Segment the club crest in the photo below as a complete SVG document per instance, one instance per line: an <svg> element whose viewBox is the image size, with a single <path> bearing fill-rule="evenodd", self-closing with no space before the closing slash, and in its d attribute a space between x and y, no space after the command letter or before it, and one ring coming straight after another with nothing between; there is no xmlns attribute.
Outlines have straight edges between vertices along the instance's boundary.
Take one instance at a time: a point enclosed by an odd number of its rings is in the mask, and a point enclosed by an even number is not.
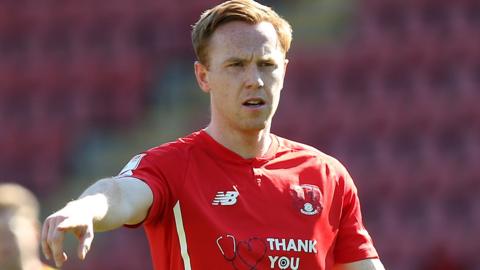
<svg viewBox="0 0 480 270"><path fill-rule="evenodd" d="M318 186L306 184L301 185L292 185L290 190L292 197L294 201L294 205L302 214L310 216L320 214L323 209L323 196Z"/></svg>

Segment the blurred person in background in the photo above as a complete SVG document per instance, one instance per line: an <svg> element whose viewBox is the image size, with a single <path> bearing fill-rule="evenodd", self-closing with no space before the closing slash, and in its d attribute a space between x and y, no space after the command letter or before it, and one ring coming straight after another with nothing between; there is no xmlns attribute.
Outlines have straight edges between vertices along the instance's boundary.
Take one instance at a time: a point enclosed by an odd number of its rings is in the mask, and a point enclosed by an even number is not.
<svg viewBox="0 0 480 270"><path fill-rule="evenodd" d="M0 183L0 269L5 270L43 270L54 269L42 263L39 257L40 235L39 208L39 204L34 194L25 188L15 183Z"/></svg>
<svg viewBox="0 0 480 270"><path fill-rule="evenodd" d="M199 87L210 95L211 121L206 128L170 143L154 148L134 157L116 177L100 180L85 190L78 199L70 202L45 220L42 231L42 248L46 258L53 259L59 268L68 259L63 247L64 234L71 231L79 240L77 254L80 259L84 259L91 246L95 232L112 230L121 226L134 227L144 225L148 238L155 269L294 269L378 270L384 269L370 237L363 224L357 190L348 172L338 161L311 147L270 134L271 122L278 105L288 62L286 56L292 39L290 25L270 8L249 0L235 0L222 3L203 13L193 29L192 38L197 60L193 66Z"/></svg>

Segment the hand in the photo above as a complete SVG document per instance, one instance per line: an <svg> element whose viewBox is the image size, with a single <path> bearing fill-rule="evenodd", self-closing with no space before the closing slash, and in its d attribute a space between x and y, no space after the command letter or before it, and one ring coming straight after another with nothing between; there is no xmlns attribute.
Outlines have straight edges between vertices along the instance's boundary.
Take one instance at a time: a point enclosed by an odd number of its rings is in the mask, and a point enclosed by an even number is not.
<svg viewBox="0 0 480 270"><path fill-rule="evenodd" d="M93 222L93 217L92 217L85 213L85 209L81 209L71 204L67 204L67 206L47 217L43 225L42 231L41 242L42 251L47 259L53 259L57 267L61 267L68 258L67 255L64 251L63 244L65 233L70 232L74 234L79 241L77 253L80 259L84 260L88 251L89 251L94 237Z"/></svg>

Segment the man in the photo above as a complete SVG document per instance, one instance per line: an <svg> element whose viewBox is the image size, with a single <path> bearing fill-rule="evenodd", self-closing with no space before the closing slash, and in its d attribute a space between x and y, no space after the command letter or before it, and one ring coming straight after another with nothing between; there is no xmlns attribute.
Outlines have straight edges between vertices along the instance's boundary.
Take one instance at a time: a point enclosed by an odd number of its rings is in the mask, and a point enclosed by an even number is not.
<svg viewBox="0 0 480 270"><path fill-rule="evenodd" d="M123 225L133 227L143 224L149 241L155 269L305 269L370 270L383 269L369 235L363 226L356 189L348 173L339 162L313 148L278 137L270 133L271 122L278 105L288 60L286 56L291 40L291 26L269 8L250 0L234 0L223 3L204 13L194 27L192 34L193 43L198 60L194 65L196 77L200 88L211 96L211 121L205 129L178 140L149 150L133 158L117 177L100 180L85 190L81 196L47 218L43 226L42 247L47 258L53 258L59 267L67 258L62 245L65 232L73 232L79 239L78 256L83 259L90 248L95 231L107 231Z"/></svg>
<svg viewBox="0 0 480 270"><path fill-rule="evenodd" d="M11 270L46 270L53 269L41 263L39 256L39 235L40 224L38 219L39 211L39 207L38 202L33 194L28 190L18 184L10 183L1 183L0 189L0 269Z"/></svg>

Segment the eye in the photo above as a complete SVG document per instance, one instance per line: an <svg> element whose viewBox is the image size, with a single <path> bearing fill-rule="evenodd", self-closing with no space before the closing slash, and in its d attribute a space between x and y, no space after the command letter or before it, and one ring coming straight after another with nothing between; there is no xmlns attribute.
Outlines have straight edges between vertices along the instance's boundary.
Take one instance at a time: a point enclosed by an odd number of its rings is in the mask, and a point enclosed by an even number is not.
<svg viewBox="0 0 480 270"><path fill-rule="evenodd" d="M237 61L239 62L233 62L229 64L228 63L228 67L243 67L244 63L243 65L243 62Z"/></svg>
<svg viewBox="0 0 480 270"><path fill-rule="evenodd" d="M262 62L258 65L261 67L276 67L276 64L274 62L266 61L267 62Z"/></svg>

